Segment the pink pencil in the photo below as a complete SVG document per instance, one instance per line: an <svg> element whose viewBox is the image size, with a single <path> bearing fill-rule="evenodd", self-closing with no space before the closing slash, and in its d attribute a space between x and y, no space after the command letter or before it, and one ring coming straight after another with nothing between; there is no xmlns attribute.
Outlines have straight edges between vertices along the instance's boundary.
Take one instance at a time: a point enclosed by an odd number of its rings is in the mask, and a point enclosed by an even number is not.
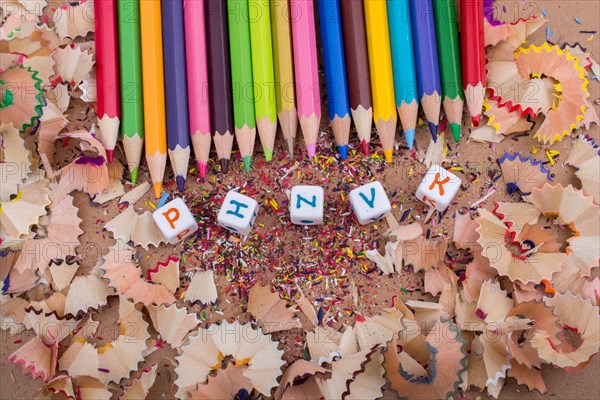
<svg viewBox="0 0 600 400"><path fill-rule="evenodd" d="M298 114L306 145L308 154L311 158L315 155L321 115L321 104L315 29L313 0L290 0L291 25L294 59L294 68L297 92L296 94Z"/></svg>
<svg viewBox="0 0 600 400"><path fill-rule="evenodd" d="M184 0L184 16L185 32L187 77L189 112L189 122L192 142L201 178L205 178L207 171L207 165L211 144L210 123L208 93L208 80L205 23L204 0Z"/></svg>

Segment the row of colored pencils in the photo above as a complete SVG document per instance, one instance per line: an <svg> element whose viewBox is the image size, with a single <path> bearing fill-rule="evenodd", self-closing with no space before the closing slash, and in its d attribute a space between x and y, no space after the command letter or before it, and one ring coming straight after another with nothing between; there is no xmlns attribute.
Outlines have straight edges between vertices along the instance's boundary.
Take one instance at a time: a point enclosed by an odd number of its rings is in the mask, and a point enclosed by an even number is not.
<svg viewBox="0 0 600 400"><path fill-rule="evenodd" d="M192 146L196 157L201 178L205 178L210 148L213 141L223 171L227 173L233 142L236 138L245 169L250 170L257 132L267 161L272 160L278 120L291 156L299 121L309 156L315 156L321 116L321 100L314 4L309 0L95 0L99 130L111 162L120 127L132 181L136 182L143 146L156 194L160 195L168 153L180 191L184 188ZM479 122L485 87L485 57L483 39L483 0L461 0L461 43L458 34L454 0L316 0L324 66L328 115L340 158L346 159L352 119L360 141L359 150L368 155L372 124L376 125L386 159L391 162L398 114L408 145L412 149L420 102L434 140L436 140L442 103L455 140L459 140L465 98L474 124Z"/></svg>

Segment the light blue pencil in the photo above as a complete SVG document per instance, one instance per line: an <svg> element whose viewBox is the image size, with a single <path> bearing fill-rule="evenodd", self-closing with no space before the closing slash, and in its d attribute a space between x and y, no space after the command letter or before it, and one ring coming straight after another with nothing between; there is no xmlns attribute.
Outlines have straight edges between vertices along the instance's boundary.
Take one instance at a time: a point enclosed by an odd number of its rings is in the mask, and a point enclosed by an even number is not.
<svg viewBox="0 0 600 400"><path fill-rule="evenodd" d="M409 149L413 149L415 131L418 113L418 106L417 79L415 65L415 58L413 50L413 38L412 33L410 9L408 0L387 0L392 59L394 79L395 95L396 103L399 115Z"/></svg>

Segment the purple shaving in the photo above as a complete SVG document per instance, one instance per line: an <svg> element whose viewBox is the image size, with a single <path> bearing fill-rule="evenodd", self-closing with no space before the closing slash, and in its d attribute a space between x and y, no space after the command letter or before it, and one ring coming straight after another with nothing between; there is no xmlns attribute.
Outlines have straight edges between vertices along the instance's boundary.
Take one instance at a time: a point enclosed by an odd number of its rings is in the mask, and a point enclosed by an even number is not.
<svg viewBox="0 0 600 400"><path fill-rule="evenodd" d="M488 22L493 26L498 26L503 24L503 22L496 20L494 16L494 12L496 8L495 0L483 0L484 4L483 3L484 9L484 15Z"/></svg>
<svg viewBox="0 0 600 400"><path fill-rule="evenodd" d="M93 164L97 166L101 166L104 165L104 158L101 156L94 157L92 156L82 156L78 158L75 161L76 164Z"/></svg>

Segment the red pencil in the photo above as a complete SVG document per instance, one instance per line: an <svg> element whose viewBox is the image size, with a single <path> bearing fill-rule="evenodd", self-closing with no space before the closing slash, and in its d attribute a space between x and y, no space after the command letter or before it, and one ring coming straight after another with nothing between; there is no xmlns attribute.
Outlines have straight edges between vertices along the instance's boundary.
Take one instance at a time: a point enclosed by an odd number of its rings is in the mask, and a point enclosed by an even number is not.
<svg viewBox="0 0 600 400"><path fill-rule="evenodd" d="M465 100L474 126L478 126L480 122L486 86L486 66L484 32L484 15L483 0L461 0L460 5L461 52L462 68L463 88L465 92Z"/></svg>
<svg viewBox="0 0 600 400"><path fill-rule="evenodd" d="M97 105L98 124L100 132L100 138L106 150L108 161L112 162L120 125L120 102L118 56L118 44L116 10L116 0L95 0L94 5L95 31L96 61Z"/></svg>

